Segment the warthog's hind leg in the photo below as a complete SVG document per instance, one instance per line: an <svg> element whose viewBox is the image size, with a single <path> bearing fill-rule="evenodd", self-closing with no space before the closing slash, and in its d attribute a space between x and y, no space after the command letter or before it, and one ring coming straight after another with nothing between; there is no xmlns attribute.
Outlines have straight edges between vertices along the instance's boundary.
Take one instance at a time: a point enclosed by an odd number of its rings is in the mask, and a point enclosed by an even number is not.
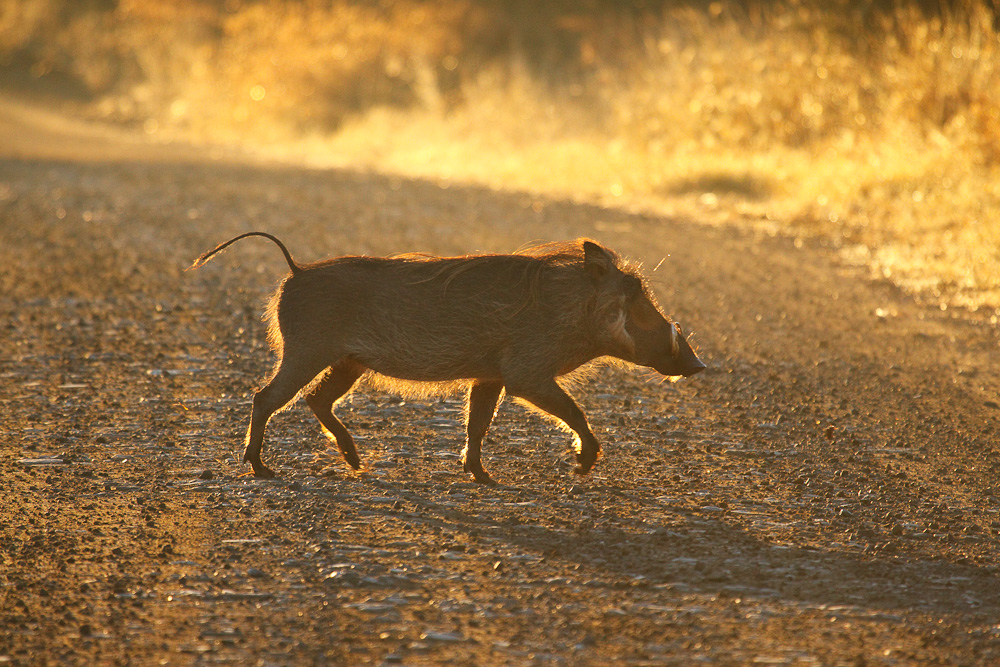
<svg viewBox="0 0 1000 667"><path fill-rule="evenodd" d="M251 464L255 476L262 478L273 478L276 474L262 462L261 457L265 427L271 416L295 398L299 391L318 374L320 368L306 368L283 361L267 384L254 395L251 419L246 438L246 445L243 461Z"/></svg>
<svg viewBox="0 0 1000 667"><path fill-rule="evenodd" d="M320 422L327 436L335 441L344 458L349 465L356 470L360 468L360 460L352 437L344 425L333 413L333 406L339 399L348 394L356 382L366 370L363 366L349 362L343 362L332 366L314 390L306 396L306 401Z"/></svg>

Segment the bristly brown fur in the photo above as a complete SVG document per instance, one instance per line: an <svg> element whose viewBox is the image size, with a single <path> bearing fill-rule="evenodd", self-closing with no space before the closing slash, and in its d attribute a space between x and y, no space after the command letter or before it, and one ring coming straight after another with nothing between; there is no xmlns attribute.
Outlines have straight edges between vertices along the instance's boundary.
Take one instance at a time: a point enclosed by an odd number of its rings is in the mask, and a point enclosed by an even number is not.
<svg viewBox="0 0 1000 667"><path fill-rule="evenodd" d="M660 309L638 268L590 239L534 245L509 255L491 254L442 257L414 254L385 257L344 256L298 266L278 239L258 232L281 247L291 270L267 304L268 339L279 360L265 386L255 394L245 456L259 476L274 475L260 460L264 428L270 416L302 393L325 429L336 442L352 467L360 465L351 436L332 410L359 380L407 396L467 391L468 444L463 461L477 481L490 481L480 461L480 445L503 395L525 401L561 422L576 434L581 474L596 462L600 448L582 412L563 387L579 380L588 365L606 359L652 367L666 375L695 373L703 367ZM237 237L199 258L201 263L242 237Z"/></svg>

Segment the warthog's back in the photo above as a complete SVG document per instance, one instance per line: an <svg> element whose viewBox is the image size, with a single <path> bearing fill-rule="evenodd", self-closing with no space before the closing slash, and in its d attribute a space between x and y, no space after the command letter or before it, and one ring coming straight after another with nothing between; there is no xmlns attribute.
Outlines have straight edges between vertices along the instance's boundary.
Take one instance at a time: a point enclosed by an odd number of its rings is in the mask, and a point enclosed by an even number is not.
<svg viewBox="0 0 1000 667"><path fill-rule="evenodd" d="M580 263L517 255L491 255L451 258L411 256L385 258L343 257L308 266L287 279L276 301L278 325L286 345L313 345L334 357L347 356L384 375L407 380L434 382L476 378L500 378L502 366L514 357L548 365L544 360L566 355L567 340L578 339L581 317L592 289Z"/></svg>

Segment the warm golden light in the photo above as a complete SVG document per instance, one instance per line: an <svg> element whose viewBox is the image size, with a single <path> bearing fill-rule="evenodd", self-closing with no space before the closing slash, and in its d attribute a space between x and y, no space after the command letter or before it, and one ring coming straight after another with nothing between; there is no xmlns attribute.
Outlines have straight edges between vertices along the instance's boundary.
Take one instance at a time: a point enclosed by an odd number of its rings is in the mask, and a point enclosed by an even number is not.
<svg viewBox="0 0 1000 667"><path fill-rule="evenodd" d="M253 145L255 151L318 165L359 165L393 172L649 206L690 206L742 216L804 235L825 237L903 285L965 306L1000 306L1000 85L1000 37L993 3L965 0L927 11L904 3L874 11L869 3L725 3L635 6L609 4L587 11L549 2L515 10L502 3L441 2L345 3L133 0L78 8L73 0L39 0L15 4L0 17L0 58L20 90L58 95L88 117L141 128L150 137Z"/></svg>

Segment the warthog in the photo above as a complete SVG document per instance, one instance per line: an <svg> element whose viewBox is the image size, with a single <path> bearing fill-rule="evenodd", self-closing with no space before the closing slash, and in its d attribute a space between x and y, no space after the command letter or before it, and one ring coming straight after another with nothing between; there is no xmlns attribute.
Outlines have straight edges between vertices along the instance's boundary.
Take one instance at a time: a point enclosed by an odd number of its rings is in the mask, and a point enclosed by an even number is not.
<svg viewBox="0 0 1000 667"><path fill-rule="evenodd" d="M481 445L504 393L520 398L560 420L576 434L576 473L587 474L599 457L600 446L583 412L556 380L603 356L651 368L666 376L690 376L706 368L675 324L663 314L638 269L590 239L540 245L516 253L443 257L408 255L387 257L343 256L304 265L297 264L282 242L267 233L252 232L235 237L199 257L190 268L197 268L237 240L260 235L278 244L291 270L268 303L269 341L279 360L265 386L255 393L243 460L251 463L255 476L269 478L275 474L260 460L265 426L272 414L289 404L304 390L306 401L351 468L359 469L360 461L351 435L332 409L364 377L401 392L466 389L467 443L462 456L465 471L482 483L493 482L481 463Z"/></svg>

